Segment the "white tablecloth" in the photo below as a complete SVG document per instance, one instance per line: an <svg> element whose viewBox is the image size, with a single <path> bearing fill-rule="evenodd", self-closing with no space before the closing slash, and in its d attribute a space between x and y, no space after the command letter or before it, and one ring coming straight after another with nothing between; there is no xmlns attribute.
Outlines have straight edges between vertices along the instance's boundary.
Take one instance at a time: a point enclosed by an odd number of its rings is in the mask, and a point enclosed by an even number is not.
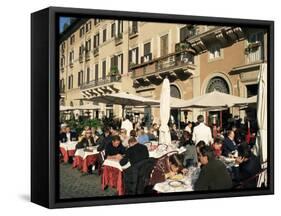
<svg viewBox="0 0 281 216"><path fill-rule="evenodd" d="M156 158L156 159L161 157L165 155L166 154L174 152L180 154L186 151L186 148L182 147L181 148L177 148L173 146L161 145L159 145L158 148L152 151L149 151L149 157Z"/></svg>
<svg viewBox="0 0 281 216"><path fill-rule="evenodd" d="M88 157L86 156L98 154L100 153L97 151L97 146L93 147L92 148L91 146L90 151L86 151L83 149L77 149L75 153L75 156L79 156L83 158L84 159L85 159Z"/></svg>
<svg viewBox="0 0 281 216"><path fill-rule="evenodd" d="M106 159L103 164L104 166L108 166L116 168L120 170L121 171L122 171L128 168L129 166L130 168L130 163L129 161L126 165L122 166L120 165L119 161L110 159Z"/></svg>
<svg viewBox="0 0 281 216"><path fill-rule="evenodd" d="M195 182L199 176L200 170L200 168L191 167L188 172L187 175L185 175L183 179L179 181L183 182L183 185L178 187L174 187L170 185L170 182L175 181L173 180L168 179L164 182L155 184L154 188L153 189L160 193L165 193L180 192L184 192L193 191L193 186Z"/></svg>
<svg viewBox="0 0 281 216"><path fill-rule="evenodd" d="M66 142L64 143L60 142L60 147L65 149L66 151L75 150L76 144L79 142L77 141L68 141L70 142Z"/></svg>

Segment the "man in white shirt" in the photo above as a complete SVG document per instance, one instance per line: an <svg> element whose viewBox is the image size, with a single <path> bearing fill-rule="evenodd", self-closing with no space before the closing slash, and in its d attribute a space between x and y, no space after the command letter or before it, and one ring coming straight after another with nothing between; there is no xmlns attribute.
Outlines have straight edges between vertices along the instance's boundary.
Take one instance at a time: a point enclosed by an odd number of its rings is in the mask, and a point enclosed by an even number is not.
<svg viewBox="0 0 281 216"><path fill-rule="evenodd" d="M210 145L214 142L213 141L212 135L210 127L206 126L204 123L204 117L203 115L199 115L197 118L199 125L195 126L193 130L193 135L192 139L196 145L199 141L203 140L201 141L203 141L207 144L205 145Z"/></svg>
<svg viewBox="0 0 281 216"><path fill-rule="evenodd" d="M130 116L126 115L125 119L122 123L121 125L121 129L125 129L127 132L126 136L127 135L130 135L131 130L133 130L133 125L131 121L130 122L129 117Z"/></svg>

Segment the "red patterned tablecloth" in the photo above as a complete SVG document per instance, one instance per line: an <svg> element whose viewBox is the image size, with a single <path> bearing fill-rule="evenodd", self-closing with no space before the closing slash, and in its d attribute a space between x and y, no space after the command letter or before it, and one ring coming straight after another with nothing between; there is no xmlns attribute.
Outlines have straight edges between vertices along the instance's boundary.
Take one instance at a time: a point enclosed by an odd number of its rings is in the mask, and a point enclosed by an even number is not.
<svg viewBox="0 0 281 216"><path fill-rule="evenodd" d="M104 165L106 166L103 167L102 184L102 189L104 190L106 186L110 186L112 188L116 188L117 190L117 194L120 195L124 195L123 177L123 173L120 169L113 167Z"/></svg>

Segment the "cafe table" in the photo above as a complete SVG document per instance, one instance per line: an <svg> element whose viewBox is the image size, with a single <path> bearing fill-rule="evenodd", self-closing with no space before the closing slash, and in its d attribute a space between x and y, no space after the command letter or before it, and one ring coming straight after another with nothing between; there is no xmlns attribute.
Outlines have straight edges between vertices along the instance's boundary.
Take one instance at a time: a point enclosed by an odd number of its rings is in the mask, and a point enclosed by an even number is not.
<svg viewBox="0 0 281 216"><path fill-rule="evenodd" d="M153 189L159 193L163 193L182 192L186 192L193 191L194 189L194 184L198 178L200 173L200 168L196 167L191 167L188 169L188 173L185 175L183 175L183 178L179 180L166 179L164 182L158 183L154 185Z"/></svg>
<svg viewBox="0 0 281 216"><path fill-rule="evenodd" d="M60 151L63 157L64 164L65 163L67 163L69 159L69 157L73 157L75 153L75 149L77 142L78 141L70 141L66 142L60 142Z"/></svg>
<svg viewBox="0 0 281 216"><path fill-rule="evenodd" d="M84 173L86 173L88 172L88 168L90 165L94 165L98 158L99 153L97 150L97 146L93 146L95 147L88 147L85 149L78 149L76 150L73 162L73 168L77 168L82 170L81 171Z"/></svg>
<svg viewBox="0 0 281 216"><path fill-rule="evenodd" d="M125 166L121 166L118 160L106 159L103 164L102 184L102 190L103 190L108 186L112 188L116 188L118 196L119 195L124 195L123 175L123 170L128 169L126 168L130 167L130 163L128 162Z"/></svg>

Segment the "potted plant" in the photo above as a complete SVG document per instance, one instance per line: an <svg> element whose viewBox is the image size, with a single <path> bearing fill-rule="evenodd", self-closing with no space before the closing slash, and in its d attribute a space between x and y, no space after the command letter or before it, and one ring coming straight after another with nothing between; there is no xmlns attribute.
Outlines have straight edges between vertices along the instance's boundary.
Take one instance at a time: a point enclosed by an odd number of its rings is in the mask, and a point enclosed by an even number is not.
<svg viewBox="0 0 281 216"><path fill-rule="evenodd" d="M109 75L111 79L111 81L115 81L119 79L117 78L120 78L119 70L117 66L115 65L111 67L109 73Z"/></svg>
<svg viewBox="0 0 281 216"><path fill-rule="evenodd" d="M259 41L257 42L253 42L249 43L247 47L245 49L245 54L248 54L252 52L256 51L261 44Z"/></svg>

